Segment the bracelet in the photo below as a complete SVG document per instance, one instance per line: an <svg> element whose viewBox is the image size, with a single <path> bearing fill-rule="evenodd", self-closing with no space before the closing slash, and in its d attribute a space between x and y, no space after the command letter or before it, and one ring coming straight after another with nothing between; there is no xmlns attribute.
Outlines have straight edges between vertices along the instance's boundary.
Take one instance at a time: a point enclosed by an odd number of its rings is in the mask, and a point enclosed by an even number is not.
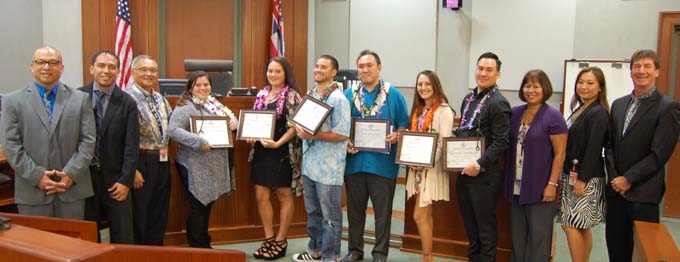
<svg viewBox="0 0 680 262"><path fill-rule="evenodd" d="M548 185L556 187L558 187L558 183L553 182L549 181L548 180Z"/></svg>

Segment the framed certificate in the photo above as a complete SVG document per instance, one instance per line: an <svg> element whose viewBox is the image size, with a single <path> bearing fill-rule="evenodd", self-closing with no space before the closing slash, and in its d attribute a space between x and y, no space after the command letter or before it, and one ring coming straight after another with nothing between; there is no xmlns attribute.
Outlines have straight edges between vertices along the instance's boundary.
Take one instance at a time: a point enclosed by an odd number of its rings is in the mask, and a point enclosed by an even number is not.
<svg viewBox="0 0 680 262"><path fill-rule="evenodd" d="M276 111L244 110L240 110L239 117L239 127L237 133L237 140L256 139L274 139L274 133L276 117Z"/></svg>
<svg viewBox="0 0 680 262"><path fill-rule="evenodd" d="M352 124L350 136L350 140L354 146L354 148L360 151L364 151L377 152L390 154L391 144L385 140L388 134L389 135L391 126L389 120L375 119L352 118Z"/></svg>
<svg viewBox="0 0 680 262"><path fill-rule="evenodd" d="M222 148L233 147L233 137L229 125L229 117L223 116L190 116L190 122L191 132L197 134L208 141L212 148Z"/></svg>
<svg viewBox="0 0 680 262"><path fill-rule="evenodd" d="M454 137L443 138L442 154L443 152L443 171L460 172L468 165L474 161L478 160L485 152L485 145L483 137L466 137L462 138Z"/></svg>
<svg viewBox="0 0 680 262"><path fill-rule="evenodd" d="M399 164L415 166L430 167L434 167L436 149L439 137L440 136L436 133L406 132L398 132L400 133L397 152L395 163Z"/></svg>
<svg viewBox="0 0 680 262"><path fill-rule="evenodd" d="M294 114L294 115L290 121L296 124L309 133L315 135L319 130L334 108L321 101L308 95L303 98L303 99Z"/></svg>

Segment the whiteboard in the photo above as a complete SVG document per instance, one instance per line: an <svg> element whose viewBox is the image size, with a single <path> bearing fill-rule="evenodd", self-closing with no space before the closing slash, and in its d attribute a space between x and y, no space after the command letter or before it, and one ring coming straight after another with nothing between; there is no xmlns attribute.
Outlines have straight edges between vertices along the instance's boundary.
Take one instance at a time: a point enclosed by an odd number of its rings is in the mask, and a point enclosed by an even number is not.
<svg viewBox="0 0 680 262"><path fill-rule="evenodd" d="M629 61L615 60L565 60L564 65L564 80L562 106L562 111L566 120L571 115L570 104L574 91L574 86L576 82L576 77L582 68L596 66L600 68L604 73L607 91L607 98L610 106L614 100L623 96L628 95L632 92L633 86L632 80L630 77L630 65Z"/></svg>
<svg viewBox="0 0 680 262"><path fill-rule="evenodd" d="M417 75L420 71L427 69L433 70L436 66L437 16L440 1L406 0L361 0L350 2L351 20L350 18L349 55L350 67L356 69L356 60L359 52L365 49L369 49L380 55L382 66L381 76L393 85L414 87Z"/></svg>

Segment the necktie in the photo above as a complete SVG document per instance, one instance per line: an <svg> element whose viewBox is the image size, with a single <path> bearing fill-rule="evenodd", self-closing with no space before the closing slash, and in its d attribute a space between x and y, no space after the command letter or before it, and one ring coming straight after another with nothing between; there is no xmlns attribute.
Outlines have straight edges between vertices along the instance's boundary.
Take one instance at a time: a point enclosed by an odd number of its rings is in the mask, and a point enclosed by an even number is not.
<svg viewBox="0 0 680 262"><path fill-rule="evenodd" d="M97 133L100 129L102 124L102 120L105 112L104 111L104 101L105 97L107 94L99 90L94 90L95 96L95 108L94 106L96 121Z"/></svg>
<svg viewBox="0 0 680 262"><path fill-rule="evenodd" d="M51 92L51 90L49 91L45 91L42 98L44 105L45 106L47 115L50 122L52 121L53 112L51 104L51 101L49 100L49 96Z"/></svg>
<svg viewBox="0 0 680 262"><path fill-rule="evenodd" d="M102 121L104 114L104 99L107 94L99 90L94 90L95 98L95 105L94 109L95 113L96 129L97 138L95 146L95 152L92 161L91 165L98 166L100 165L100 145L102 130Z"/></svg>

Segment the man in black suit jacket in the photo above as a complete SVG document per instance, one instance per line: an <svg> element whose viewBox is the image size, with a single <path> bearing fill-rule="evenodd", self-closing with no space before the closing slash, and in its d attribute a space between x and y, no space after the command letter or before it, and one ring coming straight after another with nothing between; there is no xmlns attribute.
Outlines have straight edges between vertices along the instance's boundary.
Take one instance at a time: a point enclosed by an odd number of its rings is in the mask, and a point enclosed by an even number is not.
<svg viewBox="0 0 680 262"><path fill-rule="evenodd" d="M139 133L138 112L135 100L129 95L121 90L115 83L117 77L119 73L119 58L113 53L109 51L100 51L93 56L90 71L94 78L94 82L78 89L90 95L97 125L97 141L93 158L90 167L95 195L86 201L86 219L98 222L107 217L110 225L110 237L111 243L124 243L133 244L134 240L132 218L132 201L130 195L130 188L132 188L139 152Z"/></svg>
<svg viewBox="0 0 680 262"><path fill-rule="evenodd" d="M605 151L609 185L606 190L607 197L606 238L610 261L631 261L633 246L633 221L638 220L659 223L659 204L665 191L665 164L673 153L680 131L680 105L671 98L659 92L656 88L655 81L659 74L659 62L656 53L651 50L638 50L631 58L631 75L634 85L632 94L620 98L614 101L611 108L610 131L610 139Z"/></svg>

